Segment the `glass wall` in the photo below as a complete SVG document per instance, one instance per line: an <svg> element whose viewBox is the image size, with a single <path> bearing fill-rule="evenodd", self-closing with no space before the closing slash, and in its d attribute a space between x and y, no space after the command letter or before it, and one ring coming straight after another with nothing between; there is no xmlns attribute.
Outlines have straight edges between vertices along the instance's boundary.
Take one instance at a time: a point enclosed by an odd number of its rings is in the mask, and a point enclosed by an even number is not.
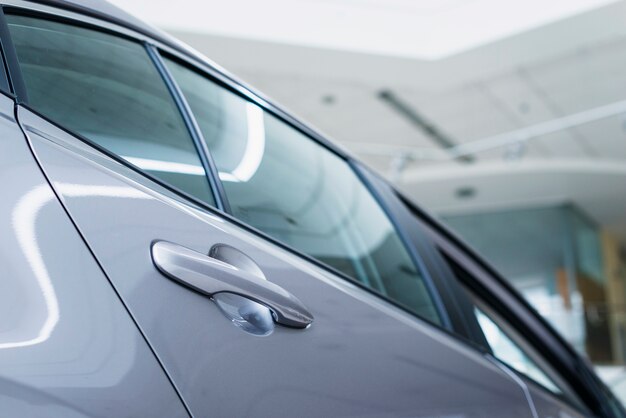
<svg viewBox="0 0 626 418"><path fill-rule="evenodd" d="M620 396L626 396L626 375L622 365L626 359L626 269L617 240L607 231L598 226L573 204L560 206L480 212L469 214L444 216L444 221L493 264L528 301L545 318L580 352L585 355L597 366L600 373Z"/></svg>

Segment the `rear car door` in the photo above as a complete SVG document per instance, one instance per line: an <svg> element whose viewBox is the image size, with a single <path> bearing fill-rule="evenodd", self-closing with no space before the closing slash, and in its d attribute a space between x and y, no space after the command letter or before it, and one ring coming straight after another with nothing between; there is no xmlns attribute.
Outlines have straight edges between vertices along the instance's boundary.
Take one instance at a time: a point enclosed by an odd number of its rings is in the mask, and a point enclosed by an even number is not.
<svg viewBox="0 0 626 418"><path fill-rule="evenodd" d="M42 6L35 10L7 9L8 29L17 59L11 73L24 84L17 116L40 164L94 254L141 329L193 416L409 416L526 417L532 414L523 390L506 372L448 332L450 322L431 280L384 210L342 157L311 139L263 107L264 101L251 101L225 87L226 80L211 81L171 50L165 61L152 40L110 24ZM201 113L210 104L213 112Z"/></svg>

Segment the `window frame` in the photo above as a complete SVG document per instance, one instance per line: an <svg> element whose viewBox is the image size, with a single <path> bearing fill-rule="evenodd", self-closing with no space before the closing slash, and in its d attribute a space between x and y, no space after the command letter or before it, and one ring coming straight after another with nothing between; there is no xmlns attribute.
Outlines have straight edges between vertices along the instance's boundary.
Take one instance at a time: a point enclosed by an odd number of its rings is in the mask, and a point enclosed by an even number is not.
<svg viewBox="0 0 626 418"><path fill-rule="evenodd" d="M250 98L255 96L244 95L231 84L224 80L216 77L209 68L200 68L177 54L166 52L161 54L161 61L166 58L174 61L205 77L209 81L247 101L256 105L280 121L342 160L355 175L357 179L374 199L390 222L411 260L421 274L426 288L442 323L435 325L449 330L453 329L450 319L450 305L443 302L440 287L435 284L435 280L422 257L417 252L393 214L387 199L382 198L373 185L371 179L366 176L361 163L351 156L341 152L337 147L313 131L315 136L309 134L309 128L299 123L293 123L282 115L268 102L269 107L264 107L261 103ZM280 245L301 256L304 256L345 279L389 302L416 317L431 323L426 319L419 316L397 303L391 298L367 286L350 276L286 244ZM256 233L276 243L282 242L255 228L239 220L239 222ZM236 219L229 210L225 210L224 214ZM228 197L224 195L223 199L228 203ZM216 173L218 181L223 182Z"/></svg>
<svg viewBox="0 0 626 418"><path fill-rule="evenodd" d="M9 67L14 69L9 73L9 79L15 88L15 103L23 107L55 126L101 152L110 158L185 199L186 203L192 203L194 207L221 217L235 225L268 241L376 296L387 303L407 313L417 320L449 333L453 331L448 315L448 306L443 303L434 283L435 279L399 228L385 201L372 191L371 185L356 169L356 159L310 127L301 122L254 90L199 54L174 43L170 44L141 32L123 22L114 22L72 11L46 5L0 0L0 42L4 49L12 49L6 55ZM211 163L213 168L207 175L212 177L217 187L212 190L220 207L214 207L159 179L81 135L52 120L29 105L25 86L7 25L5 14L22 15L92 29L137 42L143 45L166 84L171 83L170 93L184 118L190 118L190 128L194 130L195 138L202 139L202 134L177 83L171 76L163 60L164 55L189 67L223 88L258 106L271 115L344 161L378 204L393 226L414 265L420 272L441 323L437 324L417 315L391 299L342 272L282 242L234 217L230 212L228 202L211 156L204 141L198 152Z"/></svg>

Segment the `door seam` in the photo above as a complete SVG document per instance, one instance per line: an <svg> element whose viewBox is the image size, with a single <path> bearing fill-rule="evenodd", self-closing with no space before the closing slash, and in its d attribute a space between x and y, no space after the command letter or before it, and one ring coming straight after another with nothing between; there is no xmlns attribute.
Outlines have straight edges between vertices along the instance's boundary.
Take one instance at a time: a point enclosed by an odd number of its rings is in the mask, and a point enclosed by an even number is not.
<svg viewBox="0 0 626 418"><path fill-rule="evenodd" d="M139 324L108 275L71 214L62 196L58 191L54 184L50 179L34 148L31 140L26 130L19 119L19 104L15 103L14 108L14 118L25 139L25 141L38 167L74 228L98 267L108 281L114 292L144 341L156 360L186 411L189 417L194 417L187 404L164 364L150 343L146 335Z"/></svg>
<svg viewBox="0 0 626 418"><path fill-rule="evenodd" d="M488 353L485 357L502 371L506 374L519 385L523 392L525 396L532 414L533 418L539 418L534 401L526 383L514 372L505 365Z"/></svg>

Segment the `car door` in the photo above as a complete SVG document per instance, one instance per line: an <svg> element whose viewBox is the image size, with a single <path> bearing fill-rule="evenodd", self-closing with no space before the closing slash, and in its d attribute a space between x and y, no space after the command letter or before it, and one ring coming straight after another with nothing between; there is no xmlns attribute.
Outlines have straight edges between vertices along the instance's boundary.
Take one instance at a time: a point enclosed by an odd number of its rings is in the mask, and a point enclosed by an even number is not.
<svg viewBox="0 0 626 418"><path fill-rule="evenodd" d="M164 62L150 40L114 26L69 13L53 20L12 8L6 18L19 65L13 64L13 76L21 76L25 88L18 111L19 121L45 174L193 415L202 416L532 416L524 391L507 373L449 332L447 316L427 274L381 207L343 158L309 138L255 102L242 98L216 82L208 94L220 94L216 123L190 112L194 104L170 76L186 77L185 71L200 72L181 62ZM219 133L207 140L207 130L217 126ZM268 325L263 309L270 308L272 323ZM219 160L215 164L206 149L210 147Z"/></svg>

